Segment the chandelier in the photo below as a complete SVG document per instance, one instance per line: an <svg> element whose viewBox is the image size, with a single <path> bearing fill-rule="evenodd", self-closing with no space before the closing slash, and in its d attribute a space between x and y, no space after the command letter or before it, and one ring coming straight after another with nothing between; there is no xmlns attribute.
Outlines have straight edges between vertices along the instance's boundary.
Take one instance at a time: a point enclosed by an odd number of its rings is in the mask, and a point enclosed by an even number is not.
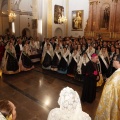
<svg viewBox="0 0 120 120"><path fill-rule="evenodd" d="M16 18L16 14L14 12L10 12L9 15L9 22L14 22L15 18Z"/></svg>
<svg viewBox="0 0 120 120"><path fill-rule="evenodd" d="M68 20L67 19L66 17L62 15L62 16L59 17L58 22L60 24L64 23Z"/></svg>

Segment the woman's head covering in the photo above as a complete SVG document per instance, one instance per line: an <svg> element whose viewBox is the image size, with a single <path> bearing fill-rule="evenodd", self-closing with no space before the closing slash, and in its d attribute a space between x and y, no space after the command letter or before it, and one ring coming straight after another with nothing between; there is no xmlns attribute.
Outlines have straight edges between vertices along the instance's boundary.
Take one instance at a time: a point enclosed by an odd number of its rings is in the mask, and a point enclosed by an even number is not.
<svg viewBox="0 0 120 120"><path fill-rule="evenodd" d="M79 97L77 92L72 89L72 88L67 87L65 88L60 92L60 96L58 100L58 104L60 105L60 109L64 110L73 111L76 109L78 103L80 103L80 101ZM81 104L80 104L80 108L81 108Z"/></svg>
<svg viewBox="0 0 120 120"><path fill-rule="evenodd" d="M2 114L0 111L0 120L6 120L6 119Z"/></svg>
<svg viewBox="0 0 120 120"><path fill-rule="evenodd" d="M78 93L71 88L67 87L65 88L63 88L60 93L59 100L58 98L58 103L60 106L60 108L56 108L50 111L49 116L48 114L48 119L46 120L91 120L91 119L88 114L82 111L82 109L80 99Z"/></svg>

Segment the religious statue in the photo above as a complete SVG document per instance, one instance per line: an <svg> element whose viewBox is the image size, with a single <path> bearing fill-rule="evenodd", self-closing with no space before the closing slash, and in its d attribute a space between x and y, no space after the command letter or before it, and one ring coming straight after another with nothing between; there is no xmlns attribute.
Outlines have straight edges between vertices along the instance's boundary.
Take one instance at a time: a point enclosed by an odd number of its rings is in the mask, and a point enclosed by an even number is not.
<svg viewBox="0 0 120 120"><path fill-rule="evenodd" d="M103 28L107 28L107 30L109 26L109 22L110 12L110 8L109 7L105 7L104 14L103 15L103 19L102 26Z"/></svg>

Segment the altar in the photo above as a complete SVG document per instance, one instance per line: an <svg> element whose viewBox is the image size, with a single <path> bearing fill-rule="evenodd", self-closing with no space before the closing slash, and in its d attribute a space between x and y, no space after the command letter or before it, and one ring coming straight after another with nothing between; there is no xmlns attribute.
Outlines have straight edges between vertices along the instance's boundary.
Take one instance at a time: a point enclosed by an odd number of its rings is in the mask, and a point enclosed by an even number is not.
<svg viewBox="0 0 120 120"><path fill-rule="evenodd" d="M102 40L119 40L120 38L120 0L89 0L90 4L89 9L89 16L87 22L86 27L84 31L86 39L87 38L94 37L96 39L99 37L101 37Z"/></svg>

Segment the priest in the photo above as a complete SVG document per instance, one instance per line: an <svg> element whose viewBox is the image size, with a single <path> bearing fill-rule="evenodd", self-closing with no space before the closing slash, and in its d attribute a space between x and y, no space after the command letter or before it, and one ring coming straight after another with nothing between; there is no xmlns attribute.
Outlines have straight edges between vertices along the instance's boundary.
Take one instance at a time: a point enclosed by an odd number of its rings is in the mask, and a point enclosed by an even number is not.
<svg viewBox="0 0 120 120"><path fill-rule="evenodd" d="M113 67L115 67L117 69L106 81L101 97L96 113L95 120L120 120L120 54L116 56L115 56L113 60Z"/></svg>
<svg viewBox="0 0 120 120"><path fill-rule="evenodd" d="M95 100L96 96L96 84L99 79L99 72L97 66L98 60L99 62L98 57L98 55L94 53L91 55L91 59L86 65L85 77L83 85L82 96L81 98L82 102L86 102L91 103Z"/></svg>

